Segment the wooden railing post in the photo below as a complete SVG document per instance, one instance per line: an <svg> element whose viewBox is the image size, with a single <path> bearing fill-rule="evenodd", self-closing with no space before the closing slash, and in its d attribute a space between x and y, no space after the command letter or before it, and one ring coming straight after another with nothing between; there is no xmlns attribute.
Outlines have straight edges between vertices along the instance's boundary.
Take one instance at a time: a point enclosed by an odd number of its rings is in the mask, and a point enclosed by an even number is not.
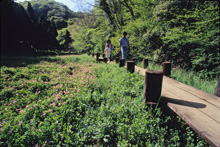
<svg viewBox="0 0 220 147"><path fill-rule="evenodd" d="M119 59L119 67L123 67L125 65L124 61L125 63L125 59Z"/></svg>
<svg viewBox="0 0 220 147"><path fill-rule="evenodd" d="M96 53L96 61L99 62L100 53Z"/></svg>
<svg viewBox="0 0 220 147"><path fill-rule="evenodd" d="M163 62L163 69L164 75L169 77L171 74L171 62Z"/></svg>
<svg viewBox="0 0 220 147"><path fill-rule="evenodd" d="M220 97L220 75L218 81L218 82L216 87L214 95Z"/></svg>
<svg viewBox="0 0 220 147"><path fill-rule="evenodd" d="M144 94L144 98L146 105L149 102L159 103L158 102L161 95L162 86L163 76L163 72L161 71L151 70L147 70L145 73L145 77Z"/></svg>
<svg viewBox="0 0 220 147"><path fill-rule="evenodd" d="M135 61L135 64L137 59L136 58L132 58L132 61Z"/></svg>
<svg viewBox="0 0 220 147"><path fill-rule="evenodd" d="M104 60L104 58L100 58L99 56L99 62L103 62Z"/></svg>
<svg viewBox="0 0 220 147"><path fill-rule="evenodd" d="M135 61L127 61L127 71L132 72L130 73L134 73L135 69Z"/></svg>
<svg viewBox="0 0 220 147"><path fill-rule="evenodd" d="M143 68L147 68L148 66L148 59L143 59Z"/></svg>
<svg viewBox="0 0 220 147"><path fill-rule="evenodd" d="M116 63L119 63L119 57L115 57Z"/></svg>
<svg viewBox="0 0 220 147"><path fill-rule="evenodd" d="M107 57L104 57L104 61L106 64L108 60Z"/></svg>

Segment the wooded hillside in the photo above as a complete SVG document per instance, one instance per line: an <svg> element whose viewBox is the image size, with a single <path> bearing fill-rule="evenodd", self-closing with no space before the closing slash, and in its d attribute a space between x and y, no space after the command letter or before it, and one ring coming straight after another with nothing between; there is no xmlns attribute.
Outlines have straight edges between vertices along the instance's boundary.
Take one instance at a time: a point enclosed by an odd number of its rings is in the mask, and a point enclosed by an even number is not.
<svg viewBox="0 0 220 147"><path fill-rule="evenodd" d="M60 51L61 49L68 48L69 43L72 42L68 31L62 34L57 31L58 29L62 29L67 27L67 23L69 18L75 17L73 12L64 5L56 2L52 0L30 1L31 2L16 3L12 0L4 0L0 1L1 11L1 53L9 55L16 55L21 54L32 55L36 53L42 52L55 51L55 50ZM63 38L67 40L63 42Z"/></svg>
<svg viewBox="0 0 220 147"><path fill-rule="evenodd" d="M65 5L61 3L56 2L53 0L33 0L29 2L31 4L36 15L39 17L42 15L47 19L54 22L56 26L57 29L59 30L63 28L66 28L67 26L68 19L71 18L76 17L76 14L72 11ZM26 1L21 3L19 3L27 9L28 7L28 2Z"/></svg>
<svg viewBox="0 0 220 147"><path fill-rule="evenodd" d="M131 48L128 55L140 59L145 57L157 63L160 63L164 61L171 61L175 66L179 66L188 69L193 69L202 73L206 76L214 76L219 75L220 67L220 59L219 38L220 34L219 25L220 21L219 16L219 1L190 1L192 0L182 1L177 0L171 1L145 0L96 0L96 7L92 12L93 15L89 15L83 19L77 19L73 25L69 27L74 41L73 46L79 50L79 52L98 52L102 53L107 39L111 39L115 49L113 52L113 58L118 54L118 43L119 39L122 35L122 32L126 31L131 44Z"/></svg>

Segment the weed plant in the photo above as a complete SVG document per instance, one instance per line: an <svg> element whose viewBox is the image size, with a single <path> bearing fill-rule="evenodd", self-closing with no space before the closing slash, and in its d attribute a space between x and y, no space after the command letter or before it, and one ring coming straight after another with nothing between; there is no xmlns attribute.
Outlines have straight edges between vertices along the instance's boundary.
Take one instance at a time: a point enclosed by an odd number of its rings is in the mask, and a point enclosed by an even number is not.
<svg viewBox="0 0 220 147"><path fill-rule="evenodd" d="M82 57L76 56L71 57L67 56L63 57L47 57L46 61L39 57L37 63L31 62L31 58L27 58L19 59L22 61L27 60L30 62L25 62L24 66L18 66L18 62L15 63L16 60L8 60L13 61L1 67L0 100L0 145L4 146L95 146L185 146L203 146L207 144L202 140L195 144L190 130L182 132L176 128L171 128L166 125L170 118L163 115L159 108L155 109L148 108L143 101L143 76L136 73L132 74L128 73L125 68L120 68L115 64L95 64L90 62L95 62L94 58L83 55Z"/></svg>

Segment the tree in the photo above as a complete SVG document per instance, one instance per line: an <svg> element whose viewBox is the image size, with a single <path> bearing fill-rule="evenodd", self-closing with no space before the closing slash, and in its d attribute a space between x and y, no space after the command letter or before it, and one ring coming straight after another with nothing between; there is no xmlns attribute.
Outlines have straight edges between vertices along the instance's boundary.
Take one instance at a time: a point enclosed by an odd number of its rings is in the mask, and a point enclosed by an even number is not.
<svg viewBox="0 0 220 147"><path fill-rule="evenodd" d="M33 23L37 23L38 18L35 13L30 2L28 2L27 11L30 17L33 22Z"/></svg>
<svg viewBox="0 0 220 147"><path fill-rule="evenodd" d="M70 44L73 42L72 38L70 37L70 33L67 28L64 28L60 30L59 29L57 39L59 43L63 50L68 49Z"/></svg>

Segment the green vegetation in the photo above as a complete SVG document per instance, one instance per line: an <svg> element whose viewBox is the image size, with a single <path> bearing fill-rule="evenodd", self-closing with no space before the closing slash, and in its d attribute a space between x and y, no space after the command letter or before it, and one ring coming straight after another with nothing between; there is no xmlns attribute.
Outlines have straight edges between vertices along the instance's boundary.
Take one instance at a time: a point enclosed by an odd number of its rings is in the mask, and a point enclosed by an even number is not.
<svg viewBox="0 0 220 147"><path fill-rule="evenodd" d="M49 50L54 50L60 48L56 39L57 33L56 27L55 27L54 23L49 21L42 15L39 17L36 15L30 3L28 3L27 11L19 4L18 4L11 0L7 0L9 1L1 1L1 27L1 52L2 54L13 55L20 55L18 54L27 55L34 54L37 52L45 52Z"/></svg>
<svg viewBox="0 0 220 147"><path fill-rule="evenodd" d="M1 56L0 101L0 146L88 146L92 145L99 146L208 146L205 142L199 137L184 123L178 118L171 118L163 114L159 108L153 109L144 105L143 100L143 77L136 73L132 74L114 64L96 64L95 59L86 55L80 56L39 56L19 57L10 55L33 55L37 53L54 54L72 46L76 54L89 53L103 53L105 42L110 39L114 47L112 58L119 56L118 49L118 41L124 31L128 32L131 47L128 58L136 57L139 61L143 58L148 58L151 62L148 69L162 69L160 65L164 61L171 61L174 68L172 72L172 78L207 92L213 94L220 71L219 26L219 1L181 1L177 0L171 1L145 0L96 0L94 9L89 13L74 13L65 6L52 0L34 0L18 4L11 0L2 0L1 5L1 53L11 56Z"/></svg>
<svg viewBox="0 0 220 147"><path fill-rule="evenodd" d="M181 1L177 0L171 1L145 0L98 0L94 9L91 13L96 16L92 17L88 15L87 19L77 19L73 25L69 26L74 41L73 46L82 52L98 52L102 53L107 39L111 39L112 43L115 48L113 52L113 57L118 56L118 43L123 31L129 32L127 37L130 39L131 48L128 58L135 57L139 59L148 58L153 61L160 64L164 61L171 61L174 66L186 69L192 69L197 72L201 73L203 78L210 77L214 78L219 75L220 66L219 29L220 22L219 11L219 1Z"/></svg>
<svg viewBox="0 0 220 147"><path fill-rule="evenodd" d="M200 137L196 137L192 130L177 119L177 125L167 124L174 121L168 117L163 115L160 109L152 109L143 103L143 76L136 73L132 74L128 73L125 68L120 68L115 64L95 64L95 59L84 54L83 56L37 57L38 58L23 57L18 60L18 56L11 59L3 57L1 69L0 100L0 114L0 146L53 146L85 146L89 145L106 146L199 146L208 146ZM193 143L196 139L197 144ZM28 66L27 62L31 63Z"/></svg>
<svg viewBox="0 0 220 147"><path fill-rule="evenodd" d="M4 37L1 37L1 53L8 55L33 55L37 53L51 54L55 54L63 49L68 49L69 45L72 41L68 33L62 34L56 30L59 29L62 31L62 29L67 27L68 22L72 22L69 19L76 17L74 13L68 9L65 5L58 3L52 0L44 0L38 1L40 0L27 1L20 3L16 3L12 0L0 1L1 5L1 12L2 16L1 21L1 35Z"/></svg>
<svg viewBox="0 0 220 147"><path fill-rule="evenodd" d="M67 27L67 23L68 19L76 17L76 14L72 11L65 5L61 3L56 2L53 0L32 0L28 2L24 2L20 3L23 7L27 8L27 5L30 4L32 5L34 12L38 18L39 17L42 15L48 20L49 20L55 23L57 29L59 30Z"/></svg>
<svg viewBox="0 0 220 147"><path fill-rule="evenodd" d="M6 1L1 1L2 25L1 23L2 32L1 43L2 41L1 49L3 54L33 54L36 52L53 52L53 54L68 49L71 45L72 52L79 54L97 52L102 53L107 39L111 40L114 47L112 57L119 56L118 49L118 43L123 31L127 31L131 46L129 53L128 58L135 57L138 59L147 58L160 65L163 61L171 61L175 67L179 67L201 73L201 77L205 78L209 77L214 78L219 75L220 68L219 27L220 23L219 10L219 1L181 1L177 0L171 1L145 0L96 0L94 9L89 13L79 12L75 13L70 10L64 5L53 0L34 0L17 4L11 0Z"/></svg>
<svg viewBox="0 0 220 147"><path fill-rule="evenodd" d="M60 30L59 29L57 39L62 49L64 50L69 48L70 43L72 43L72 38L71 40L70 34L67 28L64 28Z"/></svg>

